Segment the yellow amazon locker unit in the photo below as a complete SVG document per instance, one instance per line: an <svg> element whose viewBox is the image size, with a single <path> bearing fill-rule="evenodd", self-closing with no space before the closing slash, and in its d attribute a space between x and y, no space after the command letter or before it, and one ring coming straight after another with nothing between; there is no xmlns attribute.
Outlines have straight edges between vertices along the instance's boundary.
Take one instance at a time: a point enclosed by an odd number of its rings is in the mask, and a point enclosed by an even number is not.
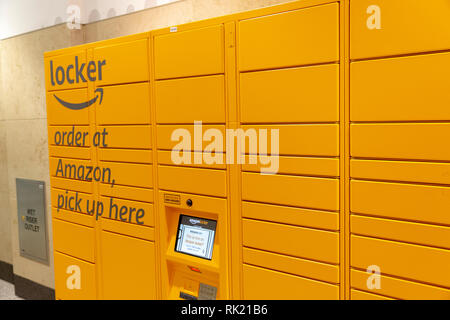
<svg viewBox="0 0 450 320"><path fill-rule="evenodd" d="M199 299L312 298L337 299L341 296L342 273L340 175L341 78L340 23L340 2L312 1L308 3L297 2L263 9L47 53L45 57L49 132L49 146L54 214L57 296L61 299L129 299ZM260 172L267 163L263 161L236 164L237 159L251 159L254 153L264 153L261 144L236 147L227 140L230 130L238 140L240 132L279 132L281 138L277 152L269 155L280 157L278 167L264 177ZM279 142L269 138L268 149L273 150ZM71 235L85 239L72 244Z"/></svg>
<svg viewBox="0 0 450 320"><path fill-rule="evenodd" d="M46 86L56 299L450 299L449 151L445 146L450 137L449 89L450 57L450 1L411 0L303 0L45 53Z"/></svg>

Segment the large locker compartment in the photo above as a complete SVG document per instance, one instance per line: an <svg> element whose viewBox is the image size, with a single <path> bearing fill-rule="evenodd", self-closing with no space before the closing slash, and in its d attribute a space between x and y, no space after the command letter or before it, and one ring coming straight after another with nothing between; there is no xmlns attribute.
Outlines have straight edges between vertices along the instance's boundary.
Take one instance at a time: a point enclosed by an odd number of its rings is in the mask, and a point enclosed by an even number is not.
<svg viewBox="0 0 450 320"><path fill-rule="evenodd" d="M450 19L450 2L446 0L427 1L417 0L391 0L367 1L350 1L350 176L350 231L351 299L450 299L450 293L450 198L449 177L450 155L446 146L450 130L450 77Z"/></svg>

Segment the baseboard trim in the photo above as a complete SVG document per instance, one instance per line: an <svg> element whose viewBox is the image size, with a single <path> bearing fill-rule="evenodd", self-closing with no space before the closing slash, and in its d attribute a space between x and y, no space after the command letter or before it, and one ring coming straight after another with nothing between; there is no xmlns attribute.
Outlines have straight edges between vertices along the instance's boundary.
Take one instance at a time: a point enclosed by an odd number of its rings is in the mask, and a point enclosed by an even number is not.
<svg viewBox="0 0 450 320"><path fill-rule="evenodd" d="M55 300L55 290L42 285L30 280L14 274L15 294L19 297L29 300Z"/></svg>
<svg viewBox="0 0 450 320"><path fill-rule="evenodd" d="M8 282L14 284L14 279L13 268L12 264L2 261L0 261L0 279Z"/></svg>

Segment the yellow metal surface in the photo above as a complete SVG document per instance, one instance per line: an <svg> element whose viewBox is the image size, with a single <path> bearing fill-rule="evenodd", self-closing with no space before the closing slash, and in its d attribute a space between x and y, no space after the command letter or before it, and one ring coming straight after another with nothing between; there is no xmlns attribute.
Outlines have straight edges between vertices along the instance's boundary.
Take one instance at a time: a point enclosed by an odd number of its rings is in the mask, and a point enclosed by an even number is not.
<svg viewBox="0 0 450 320"><path fill-rule="evenodd" d="M117 198L105 197L100 197L100 198L106 206L105 207L105 214L101 217L105 219L110 219L118 221L122 221L127 223L136 224L144 226L154 226L154 216L153 205L149 203L131 201Z"/></svg>
<svg viewBox="0 0 450 320"><path fill-rule="evenodd" d="M450 53L443 53L385 59L356 62L351 64L351 121L403 121L446 120L450 119L450 111L448 107L450 103L450 93L448 89L450 82L448 75L450 71Z"/></svg>
<svg viewBox="0 0 450 320"><path fill-rule="evenodd" d="M372 57L386 56L419 52L444 50L450 48L450 21L448 17L450 13L450 5L448 0L435 0L431 1L417 0L359 0L350 2L350 55L352 59L358 59Z"/></svg>
<svg viewBox="0 0 450 320"><path fill-rule="evenodd" d="M49 159L50 175L56 177L60 177L70 179L74 179L86 181L85 177L87 176L86 171L84 174L80 169L80 172L77 168L82 166L86 167L88 166L92 166L92 162L89 160L85 160L65 159L50 157Z"/></svg>
<svg viewBox="0 0 450 320"><path fill-rule="evenodd" d="M53 207L71 211L76 212L87 214L87 206L79 206L77 209L76 201L80 199L83 203L87 203L88 200L92 203L93 198L91 194L82 192L65 190L63 189L51 188L51 198Z"/></svg>
<svg viewBox="0 0 450 320"><path fill-rule="evenodd" d="M61 300L93 300L97 299L96 280L95 266L93 264L56 252L54 253L55 275L55 285L56 299ZM80 279L79 285L79 289L73 289L77 284L75 279L68 279L68 275L75 276L79 273L83 275ZM72 267L76 265L79 269Z"/></svg>
<svg viewBox="0 0 450 320"><path fill-rule="evenodd" d="M352 300L394 300L394 299L383 296L354 289L351 289L351 291L350 296Z"/></svg>
<svg viewBox="0 0 450 320"><path fill-rule="evenodd" d="M339 191L338 179L317 178L282 175L277 175L263 176L258 173L243 173L242 176L243 189L242 196L244 200L266 202L319 209L335 210L339 209L338 205L339 201L338 197Z"/></svg>
<svg viewBox="0 0 450 320"><path fill-rule="evenodd" d="M188 159L187 163L182 163L178 166L183 166L203 168L220 169L226 169L226 165L225 161L222 163L207 163L203 162L199 163L194 163L197 152L187 151L183 155ZM173 165L174 163L172 159L172 151L160 150L157 152L158 156L158 164L163 165ZM223 160L225 157L223 154Z"/></svg>
<svg viewBox="0 0 450 320"><path fill-rule="evenodd" d="M273 252L277 252L288 255L330 263L338 263L338 234L334 232L311 229L277 224L269 222L245 219L243 221L243 245L247 247L262 249ZM263 238L259 235L265 235Z"/></svg>
<svg viewBox="0 0 450 320"><path fill-rule="evenodd" d="M53 234L58 241L54 243L54 250L58 252L65 253L74 257L90 262L94 262L95 258L95 252L94 248L95 236L94 229L56 219L52 219L53 227Z"/></svg>
<svg viewBox="0 0 450 320"><path fill-rule="evenodd" d="M450 139L450 123L392 123L384 124L355 124L351 125L351 133L353 138L351 140L351 155L355 157L397 159L426 160L450 160L450 149L444 147L445 142Z"/></svg>
<svg viewBox="0 0 450 320"><path fill-rule="evenodd" d="M120 149L106 148L98 149L98 157L100 161L115 161L136 163L149 164L153 163L153 156L151 150Z"/></svg>
<svg viewBox="0 0 450 320"><path fill-rule="evenodd" d="M81 225L89 227L94 227L95 223L95 218L92 216L82 213L70 210L60 209L53 207L52 210L52 214L54 218Z"/></svg>
<svg viewBox="0 0 450 320"><path fill-rule="evenodd" d="M250 248L243 248L243 257L244 263L251 265L259 266L292 274L333 283L339 283L339 267L335 265L284 255L276 253L258 250Z"/></svg>
<svg viewBox="0 0 450 320"><path fill-rule="evenodd" d="M91 151L89 147L83 147L55 146L49 145L49 156L59 157L64 158L87 159L90 159L91 155Z"/></svg>
<svg viewBox="0 0 450 320"><path fill-rule="evenodd" d="M446 187L423 185L391 183L355 180L351 182L351 208L352 212L372 215L383 217L440 224L450 225L450 218L448 214L450 207L450 202L447 200L450 194L450 189ZM384 199L384 201L379 201L379 199Z"/></svg>
<svg viewBox="0 0 450 320"><path fill-rule="evenodd" d="M136 239L104 231L101 233L102 259L102 266L103 286L102 290L104 299L156 299L155 258L154 253L155 251L153 242ZM142 269L147 272L131 272L134 269ZM131 270L124 275L123 270Z"/></svg>
<svg viewBox="0 0 450 320"><path fill-rule="evenodd" d="M183 168L172 166L158 166L159 188L162 189L183 192L190 192L200 194L226 197L226 172L219 170L211 170L195 168Z"/></svg>
<svg viewBox="0 0 450 320"><path fill-rule="evenodd" d="M151 165L143 164L126 163L116 162L102 162L103 166L110 168L111 171L114 178L114 184L126 186L133 186L146 188L150 188L153 186L152 167Z"/></svg>
<svg viewBox="0 0 450 320"><path fill-rule="evenodd" d="M85 88L87 87L87 83L82 81L81 76L77 82L76 71L77 65L81 66L82 64L86 64L86 52L75 49L76 50L69 50L73 52L58 55L56 56L47 56L44 60L46 84L46 90L50 91L66 89ZM57 67L61 67L59 72ZM73 84L69 82L73 80Z"/></svg>
<svg viewBox="0 0 450 320"><path fill-rule="evenodd" d="M259 220L276 222L294 225L335 231L339 230L339 220L338 213L329 211L324 211L291 207L265 204L244 201L242 204L242 216L246 218Z"/></svg>
<svg viewBox="0 0 450 320"><path fill-rule="evenodd" d="M72 110L65 108L61 108L57 98L67 101L83 102L88 100L88 93L86 89L78 89L74 90L67 90L59 92L51 92L47 93L47 118L50 125L89 125L89 113L87 109L79 110Z"/></svg>
<svg viewBox="0 0 450 320"><path fill-rule="evenodd" d="M104 126L98 127L98 131L103 132L105 129L108 134L106 141L106 148L112 148L135 149L151 149L151 126L131 126L125 125L123 126ZM102 141L99 147L104 147Z"/></svg>
<svg viewBox="0 0 450 320"><path fill-rule="evenodd" d="M271 15L240 21L238 28L238 55L240 71L267 69L328 62L334 62L339 60L339 6L336 2L324 5Z"/></svg>
<svg viewBox="0 0 450 320"><path fill-rule="evenodd" d="M339 299L339 287L335 285L279 272L254 266L244 264L243 268L244 278L243 288L244 294L244 299L284 299L288 300L303 299L307 300L320 299L324 299L328 300Z"/></svg>
<svg viewBox="0 0 450 320"><path fill-rule="evenodd" d="M243 130L253 129L259 132L259 130L263 129L267 130L268 137L272 130L279 130L279 155L297 155L301 156L305 155L310 156L339 156L339 125L335 124L303 124L299 125L295 124L296 125L243 125L241 126ZM246 144L246 153L248 153L250 144ZM271 150L271 143L268 143L267 150ZM295 144L291 142L295 140ZM259 145L257 150L259 153ZM309 138L314 136L314 139Z"/></svg>
<svg viewBox="0 0 450 320"><path fill-rule="evenodd" d="M363 179L381 180L411 182L427 183L442 184L450 184L450 163L432 162L402 161L372 160L353 159L350 164L350 168L352 173L352 177Z"/></svg>
<svg viewBox="0 0 450 320"><path fill-rule="evenodd" d="M398 276L402 278L445 287L449 288L450 282L450 276L448 272L450 265L450 251L443 249L392 241L384 240L352 235L351 240L351 248L352 252L351 257L352 266L365 270L369 266L375 264L379 266L384 275ZM433 272L430 272L431 265Z"/></svg>
<svg viewBox="0 0 450 320"><path fill-rule="evenodd" d="M91 129L87 126L83 126L73 125L71 126L49 126L48 130L49 138L49 145L57 146L80 147L91 147L92 134ZM60 105L59 108L63 108ZM59 134L56 133L59 132Z"/></svg>
<svg viewBox="0 0 450 320"><path fill-rule="evenodd" d="M351 197L351 210L356 213L364 213L384 217L395 218L414 221L418 221L441 224L450 224L450 220L447 213L450 205L446 200L450 192L449 188L437 186L392 183L361 181L352 181L351 188L352 192ZM377 199L385 199L385 201L380 201Z"/></svg>
<svg viewBox="0 0 450 320"><path fill-rule="evenodd" d="M157 148L163 150L180 150L182 149L186 151L203 151L210 144L202 140L204 132L210 129L218 130L223 138L226 136L226 129L224 125L202 125L202 132L200 132L200 127L196 127L198 131L197 135L193 123L189 125L179 124L181 125L157 125ZM219 146L217 147L215 151L220 152L224 152L226 148L225 141ZM173 139L172 136L175 133L180 132L180 137L176 133Z"/></svg>
<svg viewBox="0 0 450 320"><path fill-rule="evenodd" d="M154 40L155 79L177 78L182 77L224 73L224 62L223 25L218 25L198 29L173 33L169 33L162 35L157 35Z"/></svg>
<svg viewBox="0 0 450 320"><path fill-rule="evenodd" d="M366 217L357 215L351 215L351 228L353 233L358 235L378 237L386 239L426 245L443 248L450 249L450 228L446 226L432 225L420 223L370 217Z"/></svg>
<svg viewBox="0 0 450 320"><path fill-rule="evenodd" d="M152 189L137 187L122 186L118 185L113 188L109 185L105 184L99 184L99 193L102 195L120 198L140 201L147 202L153 202L153 191Z"/></svg>
<svg viewBox="0 0 450 320"><path fill-rule="evenodd" d="M336 122L339 118L339 81L338 77L339 65L335 64L326 65L245 73L240 73L240 91L241 121L245 123L291 122ZM322 94L325 90L326 94Z"/></svg>
<svg viewBox="0 0 450 320"><path fill-rule="evenodd" d="M450 297L450 290L443 288L396 278L383 275L381 277L382 285L380 289L372 289L371 292L377 294L385 295L399 299L420 300L439 300L437 299L448 300ZM351 270L352 278L352 286L363 290L367 290L367 273L357 270Z"/></svg>
<svg viewBox="0 0 450 320"><path fill-rule="evenodd" d="M139 40L128 42L121 42L109 45L101 46L96 46L93 50L93 55L94 61L105 61L105 65L103 69L103 77L101 80L98 76L94 85L99 86L114 84L148 81L149 77L148 50L148 40L146 39Z"/></svg>
<svg viewBox="0 0 450 320"><path fill-rule="evenodd" d="M284 174L289 174L309 176L314 176L335 177L339 176L339 159L335 158L317 157L308 157L286 156L279 156L278 160L279 164L277 173ZM249 155L246 155L244 164L242 164L242 171L259 172L264 169L270 172L270 166L264 163L261 163L261 159L257 159L257 164L251 164L250 162ZM276 173L274 168L272 172Z"/></svg>
<svg viewBox="0 0 450 320"><path fill-rule="evenodd" d="M102 222L102 230L129 236L144 240L152 241L156 241L155 229L152 227L141 226L136 224L129 223L125 223L117 220L109 219L103 219Z"/></svg>
<svg viewBox="0 0 450 320"><path fill-rule="evenodd" d="M225 122L225 87L223 74L215 76L199 77L160 81L156 82L155 100L157 119L157 123L163 124L178 123L184 123L191 124L195 121L201 121L204 123L218 123Z"/></svg>
<svg viewBox="0 0 450 320"><path fill-rule="evenodd" d="M82 192L89 193L93 192L93 183L91 182L76 180L67 179L63 178L52 177L50 178L52 187L53 187L65 190L72 190Z"/></svg>
<svg viewBox="0 0 450 320"><path fill-rule="evenodd" d="M140 84L118 85L103 87L103 98L101 104L96 103L96 120L99 125L124 124L130 125L143 124L150 124L150 112L149 89L148 83L138 83ZM133 112L124 112L123 107L126 106L132 108Z"/></svg>

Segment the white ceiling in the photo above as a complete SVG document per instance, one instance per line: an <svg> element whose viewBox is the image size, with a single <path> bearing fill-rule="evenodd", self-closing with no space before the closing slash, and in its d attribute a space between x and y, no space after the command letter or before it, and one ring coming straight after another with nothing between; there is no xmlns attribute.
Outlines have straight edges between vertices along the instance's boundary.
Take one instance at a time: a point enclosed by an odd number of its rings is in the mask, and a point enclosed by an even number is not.
<svg viewBox="0 0 450 320"><path fill-rule="evenodd" d="M70 12L71 6L76 5L79 9L79 20L81 24L84 24L138 11L180 0L0 0L0 39L4 39L32 31L67 22L69 16L74 17L74 11Z"/></svg>

